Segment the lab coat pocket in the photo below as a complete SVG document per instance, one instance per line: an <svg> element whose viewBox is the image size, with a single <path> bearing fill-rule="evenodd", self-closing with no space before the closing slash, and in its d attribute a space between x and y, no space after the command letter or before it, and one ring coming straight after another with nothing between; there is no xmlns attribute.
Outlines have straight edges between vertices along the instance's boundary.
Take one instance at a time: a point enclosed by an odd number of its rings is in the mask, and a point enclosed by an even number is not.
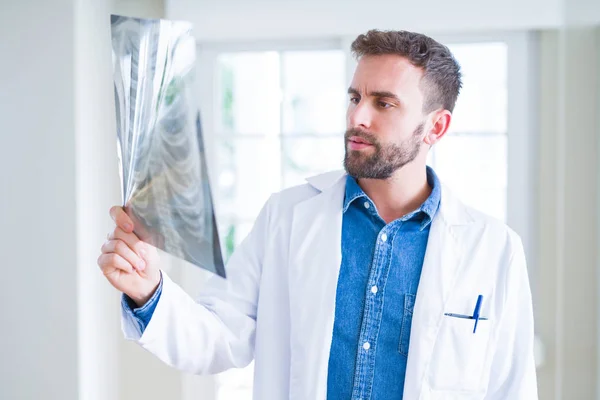
<svg viewBox="0 0 600 400"><path fill-rule="evenodd" d="M485 387L483 379L490 342L490 334L493 321L487 320L479 320L475 334L473 331L475 320L444 316L437 337L430 365L430 382L433 389L459 391L480 391Z"/></svg>
<svg viewBox="0 0 600 400"><path fill-rule="evenodd" d="M408 357L409 343L414 307L415 299L415 295L409 294L405 294L403 316L401 324L401 328L399 344L399 352L406 357Z"/></svg>

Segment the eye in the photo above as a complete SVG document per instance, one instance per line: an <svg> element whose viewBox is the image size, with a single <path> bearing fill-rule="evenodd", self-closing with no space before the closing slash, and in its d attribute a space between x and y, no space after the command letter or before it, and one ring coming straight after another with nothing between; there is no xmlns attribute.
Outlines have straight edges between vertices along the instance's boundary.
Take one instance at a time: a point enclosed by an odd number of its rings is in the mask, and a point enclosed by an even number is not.
<svg viewBox="0 0 600 400"><path fill-rule="evenodd" d="M360 98L358 97L351 97L350 100L350 102L354 104L358 104L360 100Z"/></svg>
<svg viewBox="0 0 600 400"><path fill-rule="evenodd" d="M385 109L390 108L393 106L389 103L387 103L382 101L378 101L378 105L379 107Z"/></svg>

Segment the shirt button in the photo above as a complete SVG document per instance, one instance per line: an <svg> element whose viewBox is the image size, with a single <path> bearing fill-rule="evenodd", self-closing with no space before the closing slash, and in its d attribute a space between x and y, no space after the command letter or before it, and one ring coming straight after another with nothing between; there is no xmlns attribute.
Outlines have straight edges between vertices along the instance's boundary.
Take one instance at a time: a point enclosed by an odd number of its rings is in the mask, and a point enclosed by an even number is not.
<svg viewBox="0 0 600 400"><path fill-rule="evenodd" d="M381 236L381 240L384 242L388 241L387 240L387 234L385 233L384 232Z"/></svg>
<svg viewBox="0 0 600 400"><path fill-rule="evenodd" d="M377 285L376 287L375 285L371 287L371 292L374 294L376 294L378 291Z"/></svg>
<svg viewBox="0 0 600 400"><path fill-rule="evenodd" d="M369 350L370 348L370 344L369 342L365 342L363 345L363 349L365 350Z"/></svg>
<svg viewBox="0 0 600 400"><path fill-rule="evenodd" d="M370 206L369 202L365 202L364 205L365 208L368 209L370 208Z"/></svg>

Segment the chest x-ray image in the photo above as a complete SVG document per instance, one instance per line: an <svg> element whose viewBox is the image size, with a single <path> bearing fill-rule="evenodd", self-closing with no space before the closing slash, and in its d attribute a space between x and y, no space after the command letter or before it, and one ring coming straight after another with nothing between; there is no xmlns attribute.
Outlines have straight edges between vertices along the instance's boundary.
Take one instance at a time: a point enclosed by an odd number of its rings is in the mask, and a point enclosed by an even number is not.
<svg viewBox="0 0 600 400"><path fill-rule="evenodd" d="M117 139L123 207L135 223L135 233L144 241L170 254L224 277L225 273L212 200L198 109L193 98L193 81L195 57L195 43L190 23L154 19L143 19L111 15L111 26L115 101L117 125Z"/></svg>

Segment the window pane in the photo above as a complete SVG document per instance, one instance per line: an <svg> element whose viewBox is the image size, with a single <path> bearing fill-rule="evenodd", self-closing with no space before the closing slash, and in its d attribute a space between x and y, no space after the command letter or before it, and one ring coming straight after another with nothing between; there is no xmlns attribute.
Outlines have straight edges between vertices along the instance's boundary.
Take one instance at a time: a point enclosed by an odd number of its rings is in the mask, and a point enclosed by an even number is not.
<svg viewBox="0 0 600 400"><path fill-rule="evenodd" d="M218 58L217 66L219 82L217 116L216 121L217 133L229 133L271 135L277 135L280 131L280 105L281 97L279 71L280 55L276 52L245 52L241 53L222 54Z"/></svg>
<svg viewBox="0 0 600 400"><path fill-rule="evenodd" d="M461 200L477 209L501 220L505 220L506 212L507 162L507 137L503 135L449 135L434 146L431 160L431 164L442 181L456 193Z"/></svg>
<svg viewBox="0 0 600 400"><path fill-rule="evenodd" d="M461 66L463 74L463 86L455 108L449 132L506 133L507 127L507 47L505 43L473 43L471 44L456 44L448 46L455 56Z"/></svg>
<svg viewBox="0 0 600 400"><path fill-rule="evenodd" d="M283 151L283 186L288 187L304 183L306 178L320 173L343 168L344 146L344 137L342 135L330 137L282 137Z"/></svg>
<svg viewBox="0 0 600 400"><path fill-rule="evenodd" d="M270 195L281 188L281 160L280 142L278 137L262 138L235 136L219 138L218 169L217 187L215 191L215 206L218 215L230 214L234 213L241 219L254 219Z"/></svg>
<svg viewBox="0 0 600 400"><path fill-rule="evenodd" d="M345 128L346 93L345 58L343 51L339 50L315 51L287 52L282 54L282 71L284 96L282 109L283 127L283 133L288 134L302 133L321 134L343 133Z"/></svg>

